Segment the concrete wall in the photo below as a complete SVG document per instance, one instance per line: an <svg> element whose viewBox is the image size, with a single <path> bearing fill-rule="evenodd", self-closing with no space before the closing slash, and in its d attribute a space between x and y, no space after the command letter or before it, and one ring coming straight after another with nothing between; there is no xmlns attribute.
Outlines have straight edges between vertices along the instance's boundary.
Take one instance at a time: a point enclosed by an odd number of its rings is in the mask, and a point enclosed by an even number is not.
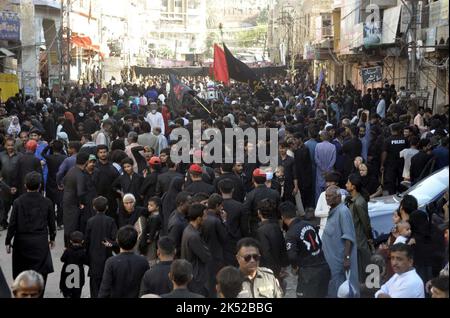
<svg viewBox="0 0 450 318"><path fill-rule="evenodd" d="M429 97L427 106L433 109L433 112L440 113L444 111L443 106L449 103L449 95L448 91L449 83L449 74L448 69L439 69L436 67L426 67L421 70L420 75L420 87L425 89L429 92Z"/></svg>
<svg viewBox="0 0 450 318"><path fill-rule="evenodd" d="M395 84L397 89L402 86L406 86L406 82L408 62L407 58L395 57L389 57L384 60L385 64L383 68L383 79L387 78L390 84Z"/></svg>
<svg viewBox="0 0 450 318"><path fill-rule="evenodd" d="M23 0L20 7L21 29L22 52L19 78L25 94L37 97L39 97L39 68L38 70L39 62L39 46L36 45L37 39L39 38L40 34L36 19L34 19L35 14L34 5L31 0Z"/></svg>

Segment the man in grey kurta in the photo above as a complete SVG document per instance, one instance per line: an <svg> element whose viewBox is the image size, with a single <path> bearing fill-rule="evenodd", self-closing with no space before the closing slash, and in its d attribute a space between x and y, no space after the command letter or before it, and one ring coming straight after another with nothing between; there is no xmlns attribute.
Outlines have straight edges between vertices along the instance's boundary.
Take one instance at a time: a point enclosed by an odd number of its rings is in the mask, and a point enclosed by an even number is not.
<svg viewBox="0 0 450 318"><path fill-rule="evenodd" d="M324 178L326 174L332 171L336 161L336 147L328 141L329 139L329 135L327 131L321 131L320 135L322 142L317 145L315 149L315 157L314 157L316 165L316 180L315 193L316 203L326 184L326 183Z"/></svg>
<svg viewBox="0 0 450 318"><path fill-rule="evenodd" d="M350 209L355 229L358 260L359 282L364 283L366 276L366 266L370 263L371 253L370 245L372 244L373 238L372 230L370 220L368 213L368 205L366 200L361 194L362 186L360 174L351 174L348 179L346 186L347 191L349 192L351 196L347 204L348 208Z"/></svg>
<svg viewBox="0 0 450 318"><path fill-rule="evenodd" d="M326 260L329 265L331 273L331 277L328 290L328 297L337 298L338 287L346 280L345 272L350 270L350 282L354 293L354 297L359 297L359 289L358 272L356 240L355 230L351 214L349 210L341 200L341 196L340 189L336 186L330 186L326 191L326 201L331 208L322 238L323 248Z"/></svg>

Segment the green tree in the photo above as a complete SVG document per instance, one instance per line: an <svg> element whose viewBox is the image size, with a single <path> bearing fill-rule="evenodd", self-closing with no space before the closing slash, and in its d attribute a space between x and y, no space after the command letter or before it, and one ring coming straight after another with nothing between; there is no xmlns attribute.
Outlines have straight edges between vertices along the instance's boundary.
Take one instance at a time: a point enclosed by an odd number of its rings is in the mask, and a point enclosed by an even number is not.
<svg viewBox="0 0 450 318"><path fill-rule="evenodd" d="M258 17L257 18L257 24L259 25L268 24L269 20L269 12L268 8L263 8L265 9L262 9Z"/></svg>
<svg viewBox="0 0 450 318"><path fill-rule="evenodd" d="M235 38L238 46L241 47L256 47L263 46L264 44L265 39L267 31L267 25L258 25L249 30L243 31L237 33Z"/></svg>
<svg viewBox="0 0 450 318"><path fill-rule="evenodd" d="M208 32L206 39L206 49L207 47L206 56L208 58L212 58L214 53L213 54L214 50L213 47L215 43L219 43L220 42L219 35L217 32Z"/></svg>

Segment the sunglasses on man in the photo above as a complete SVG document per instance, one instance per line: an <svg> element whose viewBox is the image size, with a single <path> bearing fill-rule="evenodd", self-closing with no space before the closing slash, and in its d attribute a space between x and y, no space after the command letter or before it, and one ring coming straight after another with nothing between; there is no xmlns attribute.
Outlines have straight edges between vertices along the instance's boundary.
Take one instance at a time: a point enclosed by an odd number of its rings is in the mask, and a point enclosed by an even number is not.
<svg viewBox="0 0 450 318"><path fill-rule="evenodd" d="M248 254L250 255L240 256L240 257L245 260L244 261L248 263L249 262L250 262L252 258L255 262L258 262L259 261L261 256L258 254Z"/></svg>

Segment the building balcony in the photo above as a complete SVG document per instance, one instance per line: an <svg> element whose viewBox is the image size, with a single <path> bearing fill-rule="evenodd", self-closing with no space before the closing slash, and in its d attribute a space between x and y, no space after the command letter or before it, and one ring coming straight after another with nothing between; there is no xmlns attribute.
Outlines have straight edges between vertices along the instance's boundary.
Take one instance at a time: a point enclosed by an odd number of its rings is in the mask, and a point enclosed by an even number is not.
<svg viewBox="0 0 450 318"><path fill-rule="evenodd" d="M343 4L343 0L333 0L331 6L334 12L334 10L340 10L342 8Z"/></svg>
<svg viewBox="0 0 450 318"><path fill-rule="evenodd" d="M334 45L334 43L333 38L327 38L322 40L317 44L316 45L317 48L324 49L333 49Z"/></svg>
<svg viewBox="0 0 450 318"><path fill-rule="evenodd" d="M372 5L376 5L381 9L385 9L390 7L394 7L398 5L397 0L369 0L369 4Z"/></svg>

